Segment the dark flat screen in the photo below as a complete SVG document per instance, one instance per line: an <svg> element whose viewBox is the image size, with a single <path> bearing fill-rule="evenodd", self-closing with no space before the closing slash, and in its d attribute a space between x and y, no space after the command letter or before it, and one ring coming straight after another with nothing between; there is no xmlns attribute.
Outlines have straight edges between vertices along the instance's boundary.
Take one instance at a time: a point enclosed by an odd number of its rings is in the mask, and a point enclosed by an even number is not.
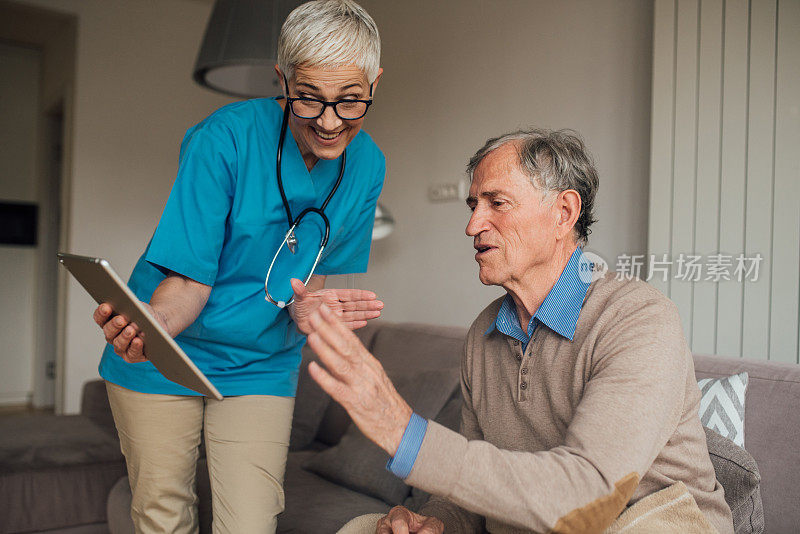
<svg viewBox="0 0 800 534"><path fill-rule="evenodd" d="M0 202L0 244L7 245L20 245L35 246L37 242L37 205L32 203L10 202Z"/></svg>

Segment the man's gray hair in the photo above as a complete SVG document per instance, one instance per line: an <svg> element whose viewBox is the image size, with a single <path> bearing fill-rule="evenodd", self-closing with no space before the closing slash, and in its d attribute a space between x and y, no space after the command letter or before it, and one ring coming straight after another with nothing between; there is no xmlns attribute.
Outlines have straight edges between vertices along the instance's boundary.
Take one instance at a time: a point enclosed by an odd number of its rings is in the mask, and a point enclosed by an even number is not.
<svg viewBox="0 0 800 534"><path fill-rule="evenodd" d="M466 168L471 182L476 167L491 152L508 143L514 143L518 152L520 169L529 176L534 187L547 193L558 193L568 190L574 190L579 194L581 201L581 211L574 228L579 245L585 245L591 232L590 227L596 220L593 216L594 201L599 184L599 178L591 157L587 152L584 143L578 134L572 130L557 130L532 129L521 130L490 139L472 156Z"/></svg>
<svg viewBox="0 0 800 534"><path fill-rule="evenodd" d="M369 83L373 83L378 76L380 59L380 39L377 27L374 21L362 7L352 0L315 0L300 5L289 14L281 29L278 45L278 65L287 79L292 79L296 67L303 64L318 67L334 67L351 64L361 68L365 74Z"/></svg>

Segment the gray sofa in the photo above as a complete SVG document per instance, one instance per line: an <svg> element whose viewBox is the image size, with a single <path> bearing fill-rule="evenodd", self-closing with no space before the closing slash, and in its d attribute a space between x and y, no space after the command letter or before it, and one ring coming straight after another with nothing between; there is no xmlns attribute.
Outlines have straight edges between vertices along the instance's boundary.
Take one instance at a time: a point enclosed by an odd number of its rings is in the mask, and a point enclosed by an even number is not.
<svg viewBox="0 0 800 534"><path fill-rule="evenodd" d="M344 410L325 395L308 376L305 370L311 355L306 351L301 369L285 483L286 509L279 519L278 531L283 533L334 532L349 519L359 514L387 511L394 503L403 503L412 508L420 506L428 497L424 492L406 487L382 467L388 458L357 431ZM721 377L747 370L750 376L746 400L745 445L758 464L767 533L791 533L800 531L800 420L800 366L775 363L695 355L697 378ZM458 369L465 329L415 324L401 324L378 321L358 332L365 345L380 359L400 391L414 408L452 428L457 427L459 414ZM133 532L129 514L130 492L126 478L120 478L108 493L107 506L108 529L114 534ZM198 491L200 502L201 532L210 532L210 495L207 473L202 459L198 466ZM85 417L106 430L110 421L106 402L92 394L97 410L84 406ZM56 508L62 504L48 494L29 497L37 500L37 509ZM103 383L89 383L86 390L101 391ZM3 522L0 511L0 532L20 532L2 528ZM6 472L0 472L0 492L3 487ZM63 527L82 528L74 522ZM25 531L43 531L43 528L30 528ZM720 478L719 462L714 463ZM6 501L0 500L1 511Z"/></svg>

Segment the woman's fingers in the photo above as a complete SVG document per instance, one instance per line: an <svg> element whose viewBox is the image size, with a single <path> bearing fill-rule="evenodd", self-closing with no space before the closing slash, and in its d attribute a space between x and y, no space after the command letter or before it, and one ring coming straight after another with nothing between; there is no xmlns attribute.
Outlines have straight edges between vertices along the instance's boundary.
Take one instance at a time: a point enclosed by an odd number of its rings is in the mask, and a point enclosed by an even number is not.
<svg viewBox="0 0 800 534"><path fill-rule="evenodd" d="M378 300L360 300L358 301L339 301L338 306L343 312L364 311L379 311L383 309L384 303Z"/></svg>
<svg viewBox="0 0 800 534"><path fill-rule="evenodd" d="M360 289L333 289L339 301L343 302L360 301L376 301L377 295L372 291Z"/></svg>
<svg viewBox="0 0 800 534"><path fill-rule="evenodd" d="M144 343L141 337L137 336L131 340L127 351L123 358L130 363L137 363L146 361L147 359L144 354Z"/></svg>
<svg viewBox="0 0 800 534"><path fill-rule="evenodd" d="M381 312L377 310L373 311L362 310L360 311L343 312L339 318L345 323L355 321L365 321L373 319L380 317Z"/></svg>
<svg viewBox="0 0 800 534"><path fill-rule="evenodd" d="M108 342L113 344L115 340L123 329L128 325L128 321L122 316L118 315L106 322L102 328L105 337Z"/></svg>
<svg viewBox="0 0 800 534"><path fill-rule="evenodd" d="M345 321L344 323L347 328L351 330L356 330L364 327L368 325L367 321L363 320L364 321Z"/></svg>
<svg viewBox="0 0 800 534"><path fill-rule="evenodd" d="M103 303L96 308L93 314L93 318L96 323L101 327L103 327L109 319L113 313L113 310L109 304Z"/></svg>
<svg viewBox="0 0 800 534"><path fill-rule="evenodd" d="M290 283L294 293L294 297L296 301L298 300L302 301L307 295L309 293L305 285L301 280L294 278L290 279Z"/></svg>

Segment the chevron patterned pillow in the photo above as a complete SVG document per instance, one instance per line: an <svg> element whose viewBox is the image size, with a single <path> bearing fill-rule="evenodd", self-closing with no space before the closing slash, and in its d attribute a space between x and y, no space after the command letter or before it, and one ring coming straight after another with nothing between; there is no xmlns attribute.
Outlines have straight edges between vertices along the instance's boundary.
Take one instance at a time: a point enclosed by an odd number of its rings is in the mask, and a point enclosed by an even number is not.
<svg viewBox="0 0 800 534"><path fill-rule="evenodd" d="M701 391L701 397L699 415L703 425L730 439L737 445L744 448L745 393L748 381L748 374L745 372L723 378L711 378L699 380L698 385Z"/></svg>

